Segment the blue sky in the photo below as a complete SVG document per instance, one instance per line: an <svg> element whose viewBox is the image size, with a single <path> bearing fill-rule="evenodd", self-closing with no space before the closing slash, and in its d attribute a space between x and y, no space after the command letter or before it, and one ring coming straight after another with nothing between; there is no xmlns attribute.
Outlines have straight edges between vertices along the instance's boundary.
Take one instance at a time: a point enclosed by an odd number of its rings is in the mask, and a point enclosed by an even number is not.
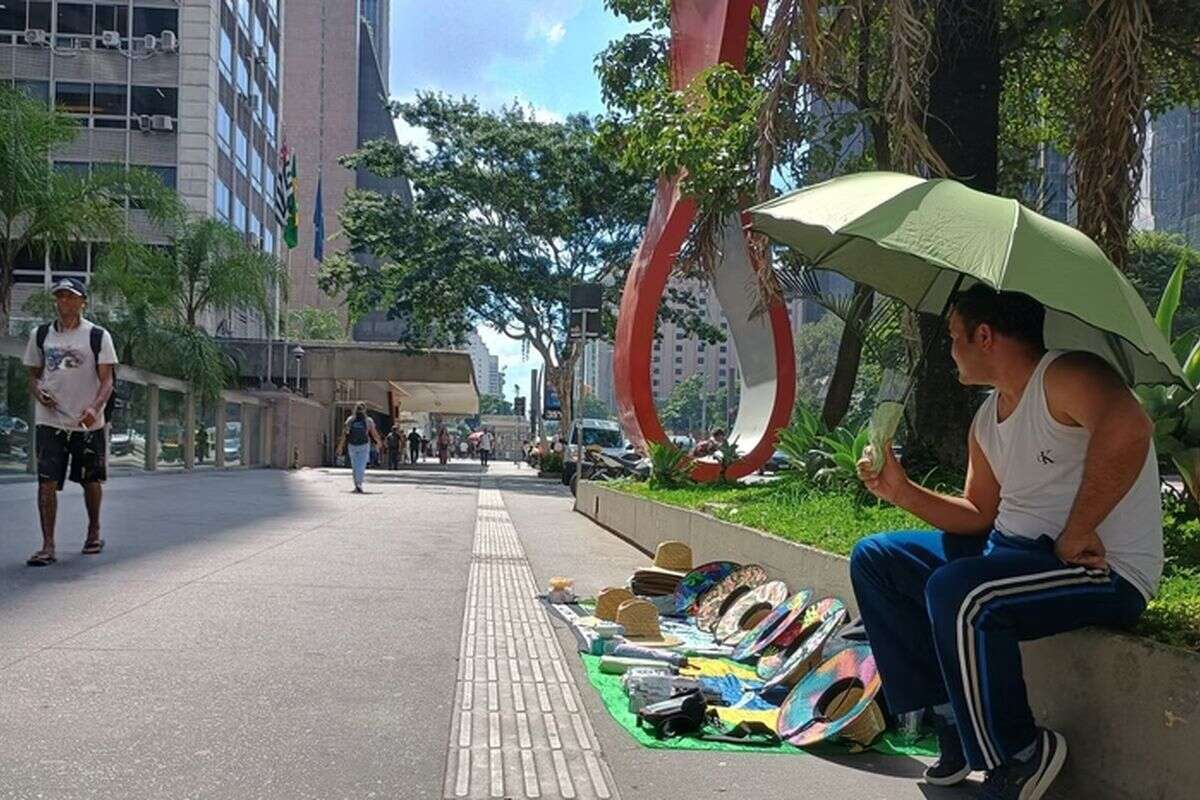
<svg viewBox="0 0 1200 800"><path fill-rule="evenodd" d="M498 107L517 100L535 108L548 119L562 118L573 112L599 113L602 109L598 81L593 70L594 57L612 40L630 29L625 21L607 12L601 0L434 0L392 0L390 84L393 97L407 100L418 91L437 91L474 97L485 107ZM505 393L511 399L516 382L527 395L530 369L541 369L541 359L534 353L528 362L521 358L521 344L484 327L479 333L506 370ZM421 133L400 122L396 129L402 140L421 144Z"/></svg>

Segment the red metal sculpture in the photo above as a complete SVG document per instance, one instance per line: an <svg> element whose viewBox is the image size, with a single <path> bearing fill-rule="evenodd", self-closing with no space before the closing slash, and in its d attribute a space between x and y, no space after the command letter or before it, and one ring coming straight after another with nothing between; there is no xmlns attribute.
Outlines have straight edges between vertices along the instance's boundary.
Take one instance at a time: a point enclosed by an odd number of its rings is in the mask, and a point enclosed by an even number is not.
<svg viewBox="0 0 1200 800"><path fill-rule="evenodd" d="M775 301L766 313L752 320L754 270L763 267L752 262L740 215L731 215L725 226L722 264L717 268L714 291L729 322L729 328L737 353L743 389L738 415L731 433L743 454L727 473L731 479L747 475L761 467L773 454L777 429L788 424L793 406L796 380L792 335L786 305ZM650 375L656 315L672 268L696 214L696 203L680 194L678 177L664 177L659 179L645 235L628 275L619 311L614 359L614 378L619 417L627 436L634 442L667 441L655 408ZM765 0L674 0L672 5L670 58L673 87L682 89L701 71L722 62L743 68L752 10L764 8ZM719 477L719 467L712 459L698 461L692 477L709 482Z"/></svg>

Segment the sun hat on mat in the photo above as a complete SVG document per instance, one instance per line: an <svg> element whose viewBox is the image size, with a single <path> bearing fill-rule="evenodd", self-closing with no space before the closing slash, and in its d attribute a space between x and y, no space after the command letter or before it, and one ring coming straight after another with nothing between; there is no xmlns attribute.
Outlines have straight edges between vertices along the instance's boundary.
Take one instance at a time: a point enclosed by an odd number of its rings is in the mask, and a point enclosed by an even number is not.
<svg viewBox="0 0 1200 800"><path fill-rule="evenodd" d="M651 602L636 598L623 601L617 610L616 622L625 628L624 638L628 641L639 645L651 647L675 647L683 642L677 637L663 635L660 629L658 611Z"/></svg>
<svg viewBox="0 0 1200 800"><path fill-rule="evenodd" d="M629 581L629 587L635 595L647 597L670 597L678 586L684 574L653 568L643 568L635 571Z"/></svg>
<svg viewBox="0 0 1200 800"><path fill-rule="evenodd" d="M652 567L648 569L678 573L681 577L692 569L692 552L690 547L684 542L674 540L662 541L657 545Z"/></svg>
<svg viewBox="0 0 1200 800"><path fill-rule="evenodd" d="M822 661L824 645L844 622L847 612L842 601L832 598L826 598L810 605L801 618L793 627L796 635L778 639L780 646L766 651L757 664L757 673L764 682L763 690L767 691L780 686L790 687L799 681Z"/></svg>
<svg viewBox="0 0 1200 800"><path fill-rule="evenodd" d="M778 722L779 736L796 746L803 747L837 738L850 740L868 747L887 727L876 698L881 688L881 681L870 646L860 645L842 651L823 663L794 687L780 707Z"/></svg>
<svg viewBox="0 0 1200 800"><path fill-rule="evenodd" d="M598 595L596 605L593 615L597 620L615 622L618 608L622 603L635 597L628 589L621 587L604 587Z"/></svg>
<svg viewBox="0 0 1200 800"><path fill-rule="evenodd" d="M688 616L694 613L697 600L705 592L741 566L737 563L730 561L712 561L697 567L685 575L672 595L675 613L679 615Z"/></svg>
<svg viewBox="0 0 1200 800"><path fill-rule="evenodd" d="M784 582L775 580L755 587L744 593L733 602L717 623L714 634L720 645L735 646L755 628L760 621L771 613L773 609L785 602L788 596L788 588Z"/></svg>
<svg viewBox="0 0 1200 800"><path fill-rule="evenodd" d="M787 630L800 616L811 601L814 595L812 589L804 589L790 596L785 602L778 605L751 631L738 643L731 656L734 660L747 661L757 657L772 644L775 638Z"/></svg>
<svg viewBox="0 0 1200 800"><path fill-rule="evenodd" d="M766 583L769 579L764 569L758 565L747 565L737 569L707 591L699 598L695 618L697 627L704 631L712 631L723 614L734 601L748 590Z"/></svg>

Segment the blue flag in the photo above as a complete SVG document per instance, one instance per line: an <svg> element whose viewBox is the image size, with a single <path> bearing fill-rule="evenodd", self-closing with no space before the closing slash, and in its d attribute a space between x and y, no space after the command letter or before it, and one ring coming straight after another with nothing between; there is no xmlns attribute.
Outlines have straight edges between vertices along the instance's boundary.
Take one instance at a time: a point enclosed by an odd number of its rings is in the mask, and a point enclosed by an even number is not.
<svg viewBox="0 0 1200 800"><path fill-rule="evenodd" d="M325 232L323 216L322 185L322 179L319 173L314 206L313 218L314 232L314 257L316 261L323 262Z"/></svg>

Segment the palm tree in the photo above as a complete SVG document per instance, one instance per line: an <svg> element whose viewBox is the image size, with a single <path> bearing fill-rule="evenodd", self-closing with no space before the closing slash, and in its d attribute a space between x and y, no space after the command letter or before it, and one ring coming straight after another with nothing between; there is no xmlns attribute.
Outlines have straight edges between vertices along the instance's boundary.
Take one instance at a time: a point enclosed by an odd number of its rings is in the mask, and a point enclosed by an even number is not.
<svg viewBox="0 0 1200 800"><path fill-rule="evenodd" d="M241 233L228 224L208 217L179 217L169 233L166 247L142 247L121 253L105 253L92 285L99 298L118 301L121 309L116 325L126 335L129 360L149 369L178 376L189 381L203 398L214 400L230 375L231 365L209 335L198 324L206 313L257 312L270 321L272 310L270 300L271 289L277 282L286 289L286 272L277 258L247 242Z"/></svg>
<svg viewBox="0 0 1200 800"><path fill-rule="evenodd" d="M64 252L74 243L100 240L111 255L119 255L136 244L126 225L126 198L135 196L154 222L163 223L179 212L178 197L149 172L142 170L98 169L87 175L60 172L52 165L51 152L73 140L80 128L69 116L50 110L23 92L0 84L0 197L0 332L7 333L14 269L19 260L49 250L52 254Z"/></svg>

